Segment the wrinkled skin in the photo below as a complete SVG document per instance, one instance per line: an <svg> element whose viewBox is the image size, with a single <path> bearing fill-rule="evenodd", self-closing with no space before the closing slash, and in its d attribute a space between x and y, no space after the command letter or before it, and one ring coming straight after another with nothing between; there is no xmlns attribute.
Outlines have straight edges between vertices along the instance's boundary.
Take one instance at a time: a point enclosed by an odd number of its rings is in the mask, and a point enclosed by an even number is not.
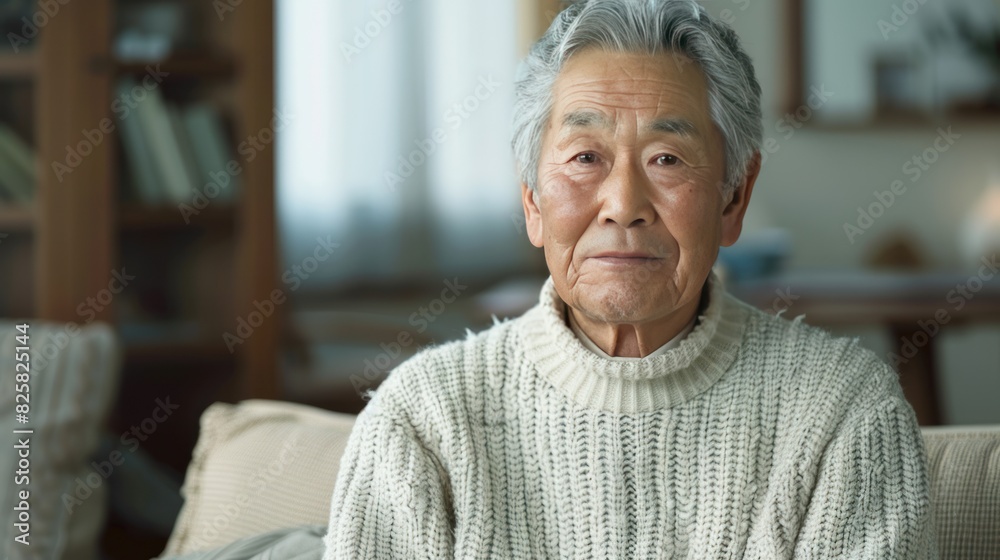
<svg viewBox="0 0 1000 560"><path fill-rule="evenodd" d="M724 192L725 156L723 136L711 119L705 77L699 66L686 57L672 53L650 54L609 52L591 48L577 53L566 63L553 88L554 105L542 142L536 192L521 184L527 232L533 245L542 248L557 291L584 332L610 356L644 357L678 334L696 315L704 283L721 247L734 244L739 237L746 208L760 167L759 153L753 158L745 178L731 194Z"/></svg>

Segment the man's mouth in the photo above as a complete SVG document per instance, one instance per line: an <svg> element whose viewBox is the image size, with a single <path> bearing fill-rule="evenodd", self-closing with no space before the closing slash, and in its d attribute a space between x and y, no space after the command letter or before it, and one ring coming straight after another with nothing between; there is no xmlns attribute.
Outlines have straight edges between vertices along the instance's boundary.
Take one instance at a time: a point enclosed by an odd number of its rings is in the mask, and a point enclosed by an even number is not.
<svg viewBox="0 0 1000 560"><path fill-rule="evenodd" d="M598 262L610 265L637 265L655 262L662 259L648 253L640 252L603 252L590 257Z"/></svg>

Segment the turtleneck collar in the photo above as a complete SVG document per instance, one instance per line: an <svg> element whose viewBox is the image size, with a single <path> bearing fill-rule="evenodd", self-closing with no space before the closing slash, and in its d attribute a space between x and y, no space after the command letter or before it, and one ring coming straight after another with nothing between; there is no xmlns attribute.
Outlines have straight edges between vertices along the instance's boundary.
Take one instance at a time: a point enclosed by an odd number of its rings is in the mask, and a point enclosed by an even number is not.
<svg viewBox="0 0 1000 560"><path fill-rule="evenodd" d="M594 342L585 332L575 319L574 315L566 310L564 305L564 313L566 316L566 320L572 331L587 349L598 355L614 361L631 361L643 359L638 357L629 357L613 356L609 355ZM693 328L697 321L697 314L695 314L680 332L668 341L649 354L649 356L658 356L677 346L687 335Z"/></svg>
<svg viewBox="0 0 1000 560"><path fill-rule="evenodd" d="M724 374L736 357L747 312L746 306L726 293L718 277L712 271L704 288L708 291L708 303L702 307L696 327L677 345L664 352L632 360L616 360L596 354L584 346L564 320L566 305L557 294L552 277L547 279L541 290L539 304L525 314L525 340L526 354L553 385L577 403L589 408L622 413L646 412L676 406L707 390Z"/></svg>

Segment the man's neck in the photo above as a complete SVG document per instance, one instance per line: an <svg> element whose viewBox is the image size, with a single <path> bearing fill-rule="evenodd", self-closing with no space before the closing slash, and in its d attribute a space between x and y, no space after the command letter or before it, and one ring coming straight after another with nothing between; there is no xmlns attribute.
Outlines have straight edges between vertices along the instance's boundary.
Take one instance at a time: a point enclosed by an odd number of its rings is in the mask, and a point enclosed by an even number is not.
<svg viewBox="0 0 1000 560"><path fill-rule="evenodd" d="M645 357L687 331L696 319L706 294L707 290L703 288L701 297L656 321L638 324L610 324L592 319L566 304L566 324L572 327L573 323L596 345L610 357Z"/></svg>

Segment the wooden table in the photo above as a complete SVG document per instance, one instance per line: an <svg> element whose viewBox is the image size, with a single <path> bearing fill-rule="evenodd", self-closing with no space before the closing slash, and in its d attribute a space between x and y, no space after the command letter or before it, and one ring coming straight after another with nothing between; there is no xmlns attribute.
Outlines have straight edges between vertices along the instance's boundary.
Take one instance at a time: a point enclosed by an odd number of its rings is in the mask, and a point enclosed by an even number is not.
<svg viewBox="0 0 1000 560"><path fill-rule="evenodd" d="M890 330L895 346L893 352L883 358L897 369L905 395L913 407L922 426L941 424L939 377L935 362L936 340L941 331L957 324L1000 323L1000 274L985 262L982 267L969 273L927 273L911 274L868 272L820 272L788 274L761 280L726 286L733 295L766 311L774 313L786 310L784 317L795 317L803 313L807 323L819 326L880 325Z"/></svg>

